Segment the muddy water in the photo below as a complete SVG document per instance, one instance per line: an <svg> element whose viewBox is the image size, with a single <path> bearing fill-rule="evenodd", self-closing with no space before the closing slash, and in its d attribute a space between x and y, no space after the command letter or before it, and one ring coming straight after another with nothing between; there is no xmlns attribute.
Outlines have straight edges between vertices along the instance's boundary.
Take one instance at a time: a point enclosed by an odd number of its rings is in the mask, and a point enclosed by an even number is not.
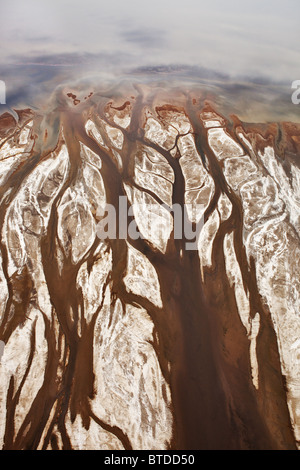
<svg viewBox="0 0 300 470"><path fill-rule="evenodd" d="M83 429L88 431L93 424L118 440L123 449L135 449L129 414L127 427L97 415L93 404L97 399L105 409L106 404L99 391L95 374L97 326L105 307L105 292L110 291L110 307L112 312L120 301L124 313L129 306L144 309L152 323L154 332L151 344L157 361L163 389L170 388L170 403L163 394L161 400L173 419L166 422L166 442L151 444L176 449L292 449L296 446L287 401L287 392L282 372L278 341L268 306L263 303L259 291L254 260L248 260L243 238L243 205L240 197L230 186L225 178L223 165L211 149L200 114L203 104L186 95L176 107L176 97L170 96L171 106L156 107L156 96L146 96L141 89L136 96L110 105L112 100L94 95L80 104L74 95L57 98L58 106L35 127L31 137L36 140L26 159L17 165L1 188L0 220L3 228L11 206L35 168L59 154L64 144L68 152L65 167L51 176L55 189L48 197L40 186L35 195L47 214L36 244L51 307L47 313L36 297L37 287L33 272L30 250L14 272L10 267L10 252L14 246L12 241L1 240L3 278L7 286L7 296L0 329L1 339L6 345L12 336L30 322L29 350L23 372L11 373L7 384L3 449L74 448L78 431L70 425L80 417ZM198 251L186 251L185 239L175 240L172 231L164 254L146 239L128 240L116 239L106 240L104 249L112 255L106 278L97 285L98 303L88 316L85 295L78 283L79 274L85 265L89 274L98 261L102 241L93 235L89 243L83 234L81 255L74 259L75 238L85 224L81 221L79 232L69 229L67 216L62 217L60 211L70 188L78 188L82 179L84 165L81 149L82 144L101 160L101 175L106 201L119 211L119 196L128 196L124 185L134 186L135 157L142 148L159 153L174 174L171 198L173 204L184 206L187 183L180 163L182 156L176 144L181 134L177 132L174 155L168 146L146 136L147 111L161 123L163 132L171 132L167 122L175 114L189 121L199 160L212 181L212 196L206 203L204 218L206 223L216 210L221 196L226 195L232 208L229 217L220 223L213 240L211 266L201 267ZM249 319L259 312L260 326L256 348L259 373L259 389L253 385L250 358L250 340L239 313L234 286L229 281L225 265L224 238L233 233L234 248L244 287L249 299ZM129 251L132 247L154 266L159 284L162 307L156 306L150 296L130 291L124 281L127 272ZM21 415L21 422L16 429L16 415L26 381L35 383L30 374L37 347L37 318L33 322L29 311L34 305L43 320L46 355L41 373L43 380L30 396L30 406ZM105 130L105 123L122 133L124 140L122 149L118 150L122 163L121 170L116 163L112 142ZM141 423L149 421L147 435L158 433L153 408L140 396L140 406L150 409L146 418L141 411ZM97 124L103 139L101 143L85 130L88 118ZM125 128L112 119L117 112L120 120L128 112L131 124ZM95 219L97 200L89 200L84 209ZM136 393L140 385L136 381L131 388ZM102 442L97 440L89 446L97 448ZM238 142L234 129L227 131ZM67 235L62 239L59 234L62 230ZM131 352L130 362L137 360ZM89 187L84 187L89 199ZM92 219L86 219L88 227Z"/></svg>

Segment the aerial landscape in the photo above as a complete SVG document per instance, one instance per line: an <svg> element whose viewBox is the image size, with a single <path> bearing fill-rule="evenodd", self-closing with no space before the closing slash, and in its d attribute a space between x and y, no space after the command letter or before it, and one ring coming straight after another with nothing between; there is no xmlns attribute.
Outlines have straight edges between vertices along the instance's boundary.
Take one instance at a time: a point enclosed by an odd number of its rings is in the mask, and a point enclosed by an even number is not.
<svg viewBox="0 0 300 470"><path fill-rule="evenodd" d="M154 0L150 6L136 2L103 4L94 0L46 2L12 0L1 4L0 13L5 20L0 36L4 48L0 58L0 444L1 450L100 450L104 451L297 450L300 445L300 102L300 51L296 48L299 7L298 2L243 2L212 0L210 4L188 0L185 5Z"/></svg>

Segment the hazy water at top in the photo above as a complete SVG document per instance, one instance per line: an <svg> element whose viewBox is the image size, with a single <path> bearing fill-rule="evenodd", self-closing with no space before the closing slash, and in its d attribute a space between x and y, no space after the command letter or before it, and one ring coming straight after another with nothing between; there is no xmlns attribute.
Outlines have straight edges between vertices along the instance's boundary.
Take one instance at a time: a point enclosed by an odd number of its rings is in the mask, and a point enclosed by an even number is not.
<svg viewBox="0 0 300 470"><path fill-rule="evenodd" d="M202 1L196 0L152 0L148 2L135 0L106 2L97 0L76 1L72 0L0 0L1 27L0 32L0 79L5 80L7 87L7 102L9 106L33 105L50 93L61 83L82 79L99 79L102 83L129 77L169 81L175 78L200 83L204 80L208 86L226 85L224 93L231 99L239 99L241 94L255 94L258 102L265 98L265 104L274 106L275 111L287 106L291 114L300 113L290 102L290 87L293 80L300 79L299 21L300 7L298 0L273 1L217 0ZM234 86L241 83L246 84L244 89Z"/></svg>

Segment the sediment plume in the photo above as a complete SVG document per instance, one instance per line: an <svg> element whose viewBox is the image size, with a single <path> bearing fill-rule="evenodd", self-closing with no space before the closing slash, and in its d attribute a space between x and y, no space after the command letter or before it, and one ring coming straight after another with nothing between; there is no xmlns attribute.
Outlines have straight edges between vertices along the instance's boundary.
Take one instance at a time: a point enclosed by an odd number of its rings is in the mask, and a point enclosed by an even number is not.
<svg viewBox="0 0 300 470"><path fill-rule="evenodd" d="M48 114L30 110L18 111L18 120L9 114L0 116L0 253L1 339L4 353L0 359L0 445L4 450L69 449L183 449L296 449L300 438L300 242L300 173L299 164L300 126L292 123L255 124L244 123L235 116L222 116L213 104L190 92L159 96L138 86L134 95L109 97L90 91L80 101L73 90L63 89ZM125 202L128 226L133 224L144 236L98 238L97 227L101 219L98 209L106 204L115 207L117 233L122 220L121 196ZM188 249L188 237L183 231L181 239L175 236L174 213L171 208L197 207L187 215L194 229L201 218L203 222L196 249Z"/></svg>

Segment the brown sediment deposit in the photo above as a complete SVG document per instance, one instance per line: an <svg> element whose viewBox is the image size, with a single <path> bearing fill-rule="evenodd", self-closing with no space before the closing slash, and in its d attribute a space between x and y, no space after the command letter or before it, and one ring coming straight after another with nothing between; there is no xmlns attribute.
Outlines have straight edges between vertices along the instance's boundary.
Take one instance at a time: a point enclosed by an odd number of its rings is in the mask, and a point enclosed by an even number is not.
<svg viewBox="0 0 300 470"><path fill-rule="evenodd" d="M112 106L111 105L112 109L118 110L116 111L121 111L125 110L127 106L130 106L130 101L125 101L122 105L118 107Z"/></svg>
<svg viewBox="0 0 300 470"><path fill-rule="evenodd" d="M73 103L75 106L80 103L80 100L76 98L78 97L74 94L70 92L66 94L68 95L67 96L70 98L72 98L73 102Z"/></svg>
<svg viewBox="0 0 300 470"><path fill-rule="evenodd" d="M0 134L2 139L4 137L15 127L16 123L16 122L14 118L10 113L6 112L7 113L3 113L0 117Z"/></svg>
<svg viewBox="0 0 300 470"><path fill-rule="evenodd" d="M8 113L0 117L0 163L3 167L0 192L1 310L0 340L6 343L0 365L0 442L4 449L296 449L300 437L299 404L300 363L296 359L300 353L299 284L299 184L299 125L289 123L247 124L234 117L222 116L214 106L189 93L157 95L141 87L135 96L114 99L96 94L75 108L59 97L59 108L44 116L44 123L58 121L56 144L45 152L36 148L32 125L38 135L41 117L28 110L17 123ZM134 223L144 237L109 237L103 240L97 236L97 225L102 217L96 210L105 203L115 208L117 234L123 216L120 196L126 201L125 209L134 208L127 218L128 227ZM197 208L188 216L194 230L202 217L203 225L196 249L188 249L189 238L183 230L181 238L175 236L175 214L165 209L187 204ZM66 95L78 104L77 96L70 92ZM48 139L43 127L41 135Z"/></svg>

